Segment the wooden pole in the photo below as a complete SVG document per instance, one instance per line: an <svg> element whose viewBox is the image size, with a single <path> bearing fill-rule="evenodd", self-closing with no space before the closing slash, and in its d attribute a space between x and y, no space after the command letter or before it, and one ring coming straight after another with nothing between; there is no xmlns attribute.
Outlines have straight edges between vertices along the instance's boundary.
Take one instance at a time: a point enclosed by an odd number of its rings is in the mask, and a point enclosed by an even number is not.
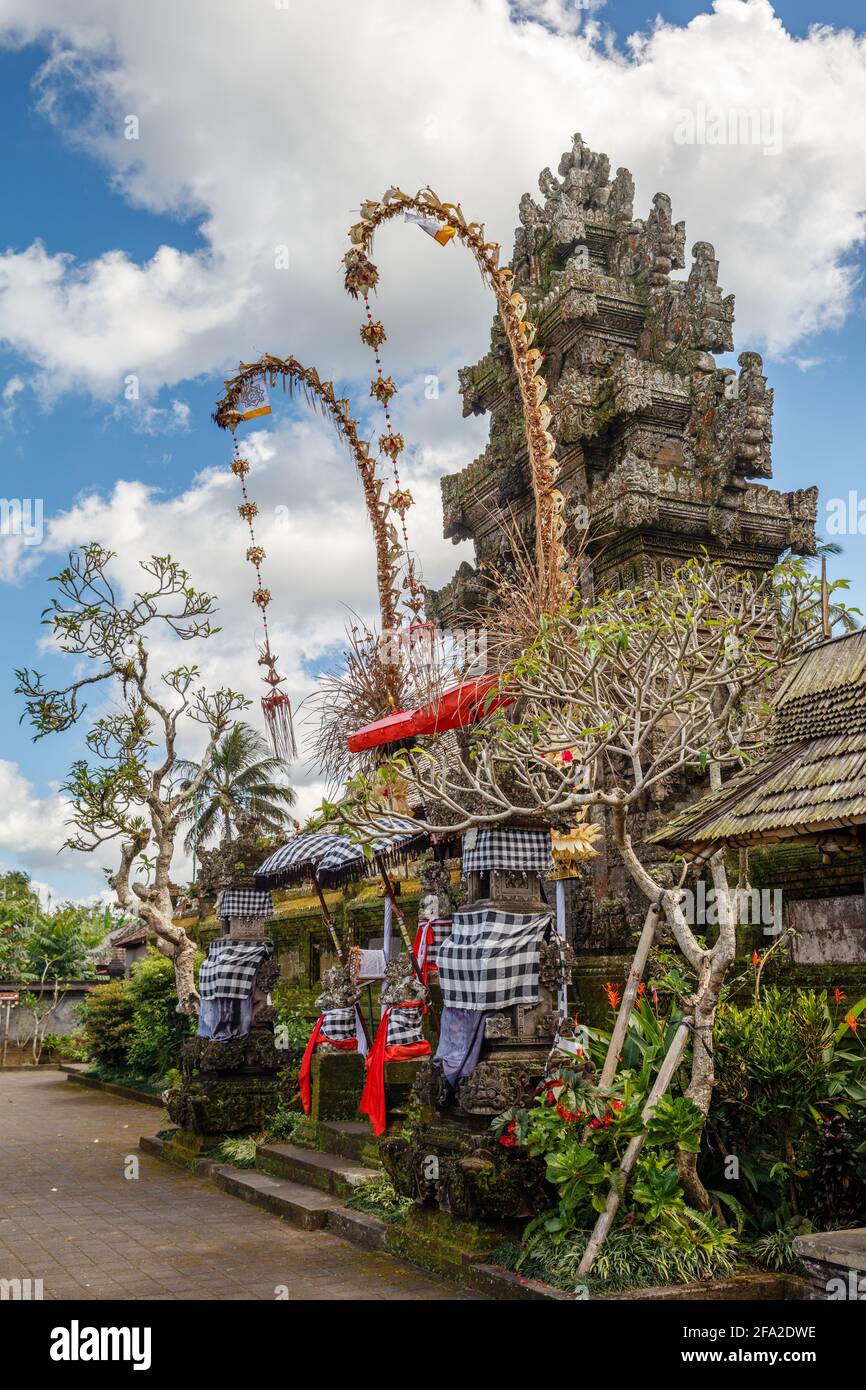
<svg viewBox="0 0 866 1390"><path fill-rule="evenodd" d="M346 966L348 958L348 951L343 949L340 941L320 883L314 871L313 881L320 904L324 923L338 954L341 964ZM360 1007L356 1004L357 1016L366 1040L369 1047L371 1038Z"/></svg>
<svg viewBox="0 0 866 1390"><path fill-rule="evenodd" d="M320 904L324 924L336 949L341 964L346 964L346 954L336 932L335 926L318 878L314 871L312 878Z"/></svg>
<svg viewBox="0 0 866 1390"><path fill-rule="evenodd" d="M4 1033L1 1065L5 1067L6 1063L8 1043L11 1023L11 1002L7 1001L5 1009L5 1026Z"/></svg>
<svg viewBox="0 0 866 1390"><path fill-rule="evenodd" d="M659 916L659 904L655 903L649 908L630 969L623 996L598 1083L600 1087L610 1086L615 1076L627 1033L630 1018L654 938Z"/></svg>
<svg viewBox="0 0 866 1390"><path fill-rule="evenodd" d="M578 1278L588 1275L612 1225L630 1176L645 1141L646 1130L632 1139L627 1148L621 1163L619 1171L610 1189L605 1209L598 1218L577 1271ZM690 1031L691 1020L684 1020L680 1025L660 1068L641 1116L643 1124L647 1125L659 1100L667 1090L683 1056Z"/></svg>

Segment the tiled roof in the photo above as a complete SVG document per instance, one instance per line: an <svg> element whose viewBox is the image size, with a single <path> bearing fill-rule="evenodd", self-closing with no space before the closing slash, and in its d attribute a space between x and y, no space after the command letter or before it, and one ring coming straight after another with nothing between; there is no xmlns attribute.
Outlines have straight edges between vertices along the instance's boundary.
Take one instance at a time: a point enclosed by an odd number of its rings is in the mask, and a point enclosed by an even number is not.
<svg viewBox="0 0 866 1390"><path fill-rule="evenodd" d="M791 673L776 696L768 751L762 759L679 815L651 837L653 842L697 853L722 844L739 845L802 837L820 832L866 824L866 629L826 642L805 655Z"/></svg>

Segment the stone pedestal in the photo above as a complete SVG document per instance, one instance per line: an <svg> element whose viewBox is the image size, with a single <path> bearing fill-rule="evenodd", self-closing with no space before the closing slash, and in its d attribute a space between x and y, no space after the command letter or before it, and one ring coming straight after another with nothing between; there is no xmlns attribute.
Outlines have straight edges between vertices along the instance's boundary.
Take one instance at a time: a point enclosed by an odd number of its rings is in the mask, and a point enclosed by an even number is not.
<svg viewBox="0 0 866 1390"><path fill-rule="evenodd" d="M797 1237L793 1243L793 1248L805 1269L812 1299L831 1301L866 1301L866 1227L829 1232L814 1233Z"/></svg>
<svg viewBox="0 0 866 1390"><path fill-rule="evenodd" d="M435 1209L470 1222L523 1222L547 1204L542 1166L500 1145L490 1127L491 1120L505 1110L525 1105L541 1080L557 1030L557 992L560 976L560 950L555 942L542 946L538 1003L531 1005L516 1005L488 1016L480 1059L473 1073L453 1093L433 1061L421 1064L414 1087L421 1108L409 1136L398 1135L384 1139L380 1147L382 1161L397 1189L431 1212ZM463 910L472 911L493 907L508 913L543 915L551 909L539 896L538 875L496 870L467 876L471 900Z"/></svg>
<svg viewBox="0 0 866 1390"><path fill-rule="evenodd" d="M253 996L251 1030L248 1035L227 1041L216 1041L196 1036L187 1040L182 1047L182 1084L164 1093L170 1119L184 1131L213 1140L217 1136L261 1130L278 1105L280 1096L277 1075L280 1062L274 1039L275 1011L268 1001L279 975L278 961L272 958L263 962L257 973ZM227 936L238 941L261 940L265 937L264 922L236 918L230 922Z"/></svg>
<svg viewBox="0 0 866 1390"><path fill-rule="evenodd" d="M311 1064L311 1109L309 1119L314 1124L326 1120L359 1118L357 1109L364 1083L364 1070L363 1059L358 1052L349 1052L320 1046L314 1053Z"/></svg>

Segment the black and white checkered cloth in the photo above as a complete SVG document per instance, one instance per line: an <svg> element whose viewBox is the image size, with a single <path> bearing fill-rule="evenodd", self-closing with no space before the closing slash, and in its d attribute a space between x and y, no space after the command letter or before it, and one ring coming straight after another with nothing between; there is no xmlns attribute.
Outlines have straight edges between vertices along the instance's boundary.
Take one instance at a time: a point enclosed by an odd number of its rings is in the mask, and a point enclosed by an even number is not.
<svg viewBox="0 0 866 1390"><path fill-rule="evenodd" d="M357 1037L357 1013L354 1005L349 1007L326 1010L323 1015L323 1022L319 1037L325 1041L347 1041Z"/></svg>
<svg viewBox="0 0 866 1390"><path fill-rule="evenodd" d="M494 869L546 874L553 871L550 831L541 830L499 828L493 827L468 832L463 838L462 869L464 873Z"/></svg>
<svg viewBox="0 0 866 1390"><path fill-rule="evenodd" d="M255 876L257 884L263 889L277 887L303 878L312 874L321 858L333 844L335 837L331 831L316 831L299 833L268 857L257 870Z"/></svg>
<svg viewBox="0 0 866 1390"><path fill-rule="evenodd" d="M402 1007L392 1008L388 1018L387 1046L406 1046L423 1041L422 1021L423 1019L422 1006L413 1007Z"/></svg>
<svg viewBox="0 0 866 1390"><path fill-rule="evenodd" d="M444 1003L447 1007L479 1011L496 1010L516 1004L534 1004L538 999L539 961L540 940L552 923L552 914L534 915L506 913L490 908L470 912L464 911L455 913L451 935L442 943L438 953L439 977Z"/></svg>
<svg viewBox="0 0 866 1390"><path fill-rule="evenodd" d="M330 885L364 873L375 866L374 861L365 855L363 845L334 827L297 834L266 860L255 873L256 881L262 888L272 888L316 874L323 885ZM428 836L411 817L384 814L371 818L365 838L373 855L389 856L425 846Z"/></svg>
<svg viewBox="0 0 866 1390"><path fill-rule="evenodd" d="M228 920L238 918L267 919L274 917L273 898L271 892L258 889L240 888L222 889L217 900L216 915L220 920Z"/></svg>
<svg viewBox="0 0 866 1390"><path fill-rule="evenodd" d="M206 960L202 964L199 977L199 991L202 999L208 1000L220 998L246 999L253 988L256 974L261 964L273 954L273 943L268 941L236 942L223 938L211 943Z"/></svg>

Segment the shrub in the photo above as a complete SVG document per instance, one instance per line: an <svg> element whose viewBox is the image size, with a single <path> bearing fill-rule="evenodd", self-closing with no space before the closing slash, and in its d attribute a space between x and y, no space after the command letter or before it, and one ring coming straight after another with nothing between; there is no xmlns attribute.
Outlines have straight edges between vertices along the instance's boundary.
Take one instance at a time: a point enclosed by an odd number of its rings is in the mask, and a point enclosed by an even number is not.
<svg viewBox="0 0 866 1390"><path fill-rule="evenodd" d="M91 1059L97 1067L111 1073L123 1074L127 1067L127 1048L131 1039L133 1027L133 1003L126 981L112 981L101 985L87 996L79 1008L85 1042Z"/></svg>
<svg viewBox="0 0 866 1390"><path fill-rule="evenodd" d="M89 1058L89 1054L87 1041L83 1031L79 1029L68 1035L49 1033L43 1035L43 1052L50 1052L52 1056L64 1061L77 1062L86 1062Z"/></svg>
<svg viewBox="0 0 866 1390"><path fill-rule="evenodd" d="M174 968L171 961L152 947L143 959L136 964L126 987L132 1005L133 1023L127 1047L126 1065L130 1076L148 1079L161 1079L169 1070L179 1068L182 1042L194 1031L194 1019L177 1013L177 997Z"/></svg>
<svg viewBox="0 0 866 1390"><path fill-rule="evenodd" d="M719 1229L709 1218L703 1218L703 1239L685 1245L662 1232L619 1228L610 1234L598 1254L592 1274L579 1281L577 1273L590 1231L578 1231L559 1241L543 1235L533 1242L531 1250L512 1244L499 1247L491 1257L496 1263L565 1290L572 1291L582 1282L591 1293L692 1282L705 1279L729 1277L737 1268L733 1233Z"/></svg>
<svg viewBox="0 0 866 1390"><path fill-rule="evenodd" d="M297 1073L312 1027L308 1011L298 1007L285 985L278 985L273 994L273 1001L276 1012L277 1043L280 1049L281 1063L291 1073Z"/></svg>
<svg viewBox="0 0 866 1390"><path fill-rule="evenodd" d="M770 1231L796 1225L805 1216L823 1225L856 1224L866 1218L866 1171L856 1152L866 1138L866 1048L857 1028L863 1001L849 1009L840 995L834 1015L823 992L769 987L759 1002L743 1009L727 1002L718 1010L715 1044L717 1078L709 1120L710 1138L706 1164L708 1185L733 1197L744 1209L753 1229ZM736 1181L725 1158L736 1157Z"/></svg>

